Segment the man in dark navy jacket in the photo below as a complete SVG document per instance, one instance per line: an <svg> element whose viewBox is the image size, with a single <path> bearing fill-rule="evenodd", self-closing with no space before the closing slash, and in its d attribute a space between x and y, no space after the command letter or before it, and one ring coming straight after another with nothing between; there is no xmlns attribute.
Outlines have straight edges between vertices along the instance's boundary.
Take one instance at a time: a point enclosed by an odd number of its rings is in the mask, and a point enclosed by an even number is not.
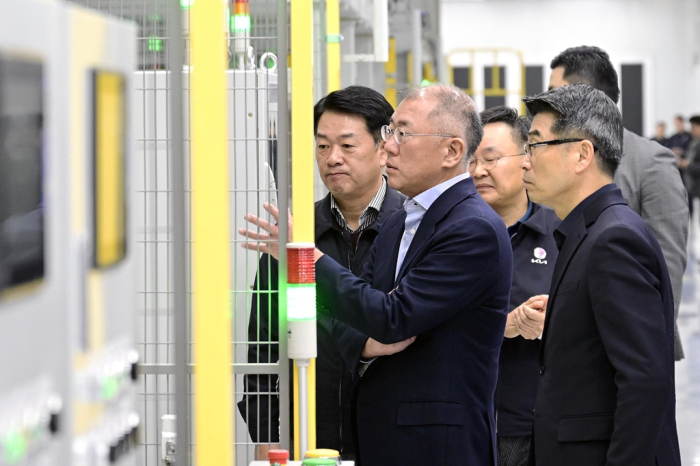
<svg viewBox="0 0 700 466"><path fill-rule="evenodd" d="M454 87L438 85L411 91L400 104L384 134L389 184L409 197L403 210L389 218L374 244L361 280L353 276L325 255L317 260L318 300L322 310L344 323L334 328L341 353L359 375L355 401L359 461L364 466L395 464L456 464L495 465L495 430L493 398L497 373L497 362L505 323L511 278L512 254L504 223L477 194L466 168L483 134L477 111L468 96ZM416 341L402 352L373 359L364 342L374 340L388 344L416 335Z"/></svg>
<svg viewBox="0 0 700 466"><path fill-rule="evenodd" d="M528 136L529 122L512 108L502 106L485 110L480 114L484 129L484 137L469 165L469 171L473 178L478 193L499 215L507 227L513 250L513 275L508 318L500 356L496 398L498 441L498 466L522 466L528 463L532 426L532 412L534 408L539 378L538 354L551 278L558 251L552 234L560 221L553 210L529 201L522 178L523 170L520 166Z"/></svg>
<svg viewBox="0 0 700 466"><path fill-rule="evenodd" d="M504 332L511 280L512 252L504 222L478 195L466 169L482 137L482 128L473 100L454 86L436 85L409 91L391 119L391 124L383 129L389 186L409 196L404 208L387 219L373 245L362 276L358 278L329 257L316 250L317 303L319 311L342 321L334 329L341 354L360 378L354 399L359 463L363 466L408 465L495 465L495 424L493 399L496 383L498 358ZM393 344L417 335L415 342L399 353L378 357L371 343Z"/></svg>
<svg viewBox="0 0 700 466"><path fill-rule="evenodd" d="M525 186L532 201L551 206L562 220L554 235L560 252L554 270L540 352L540 379L534 416L534 459L538 465L629 466L680 465L680 458L675 419L673 300L670 282L663 255L654 234L638 214L631 210L612 180L622 153L623 130L621 117L615 104L603 92L582 84L557 88L536 96L523 99L534 117L523 161Z"/></svg>

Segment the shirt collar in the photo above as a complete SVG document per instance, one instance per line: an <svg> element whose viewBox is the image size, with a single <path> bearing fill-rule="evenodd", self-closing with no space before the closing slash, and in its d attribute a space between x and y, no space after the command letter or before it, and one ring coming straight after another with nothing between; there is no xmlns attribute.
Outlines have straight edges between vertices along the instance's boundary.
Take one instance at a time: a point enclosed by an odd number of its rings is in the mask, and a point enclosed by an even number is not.
<svg viewBox="0 0 700 466"><path fill-rule="evenodd" d="M354 232L361 232L369 226L376 220L379 210L380 210L385 198L387 189L387 183L386 178L382 175L382 184L377 192L360 216L358 229ZM330 208L336 220L343 230L353 233L336 202L332 194L330 195Z"/></svg>
<svg viewBox="0 0 700 466"><path fill-rule="evenodd" d="M413 198L405 200L404 207L409 200L413 200L427 211L437 198L450 188L459 182L464 180L470 177L469 173L466 172L441 183L419 194Z"/></svg>
<svg viewBox="0 0 700 466"><path fill-rule="evenodd" d="M577 221L584 213L588 206L589 206L598 198L605 193L617 189L615 184L611 183L600 188L582 201L564 218L554 233L554 237L558 248L560 251L566 238L572 233Z"/></svg>
<svg viewBox="0 0 700 466"><path fill-rule="evenodd" d="M528 207L526 212L523 217L514 224L507 228L508 232L511 237L519 230L520 226L528 220L531 216L533 212L533 204L528 198Z"/></svg>
<svg viewBox="0 0 700 466"><path fill-rule="evenodd" d="M528 208L525 214L517 223L523 223L527 221L530 217L532 215L533 209L533 204L528 198Z"/></svg>

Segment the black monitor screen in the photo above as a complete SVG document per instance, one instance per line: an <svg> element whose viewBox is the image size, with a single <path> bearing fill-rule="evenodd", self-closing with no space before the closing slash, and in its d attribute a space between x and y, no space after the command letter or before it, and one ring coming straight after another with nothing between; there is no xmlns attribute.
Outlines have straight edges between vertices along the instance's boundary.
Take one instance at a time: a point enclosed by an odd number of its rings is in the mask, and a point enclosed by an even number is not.
<svg viewBox="0 0 700 466"><path fill-rule="evenodd" d="M43 118L42 91L43 66L40 62L0 54L0 291L27 282L43 278L45 266L42 137Z"/></svg>

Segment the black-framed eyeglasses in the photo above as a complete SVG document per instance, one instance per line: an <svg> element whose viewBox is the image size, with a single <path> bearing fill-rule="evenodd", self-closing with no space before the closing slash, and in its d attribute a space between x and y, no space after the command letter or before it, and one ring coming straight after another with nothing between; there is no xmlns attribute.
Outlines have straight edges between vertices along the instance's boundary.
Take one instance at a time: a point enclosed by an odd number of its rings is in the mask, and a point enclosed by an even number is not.
<svg viewBox="0 0 700 466"><path fill-rule="evenodd" d="M520 154L507 155L485 159L478 159L474 157L470 161L468 165L468 170L471 174L475 171L477 166L480 161L485 170L491 170L495 168L499 160L503 158L522 156L527 155L524 153Z"/></svg>
<svg viewBox="0 0 700 466"><path fill-rule="evenodd" d="M528 142L524 143L524 152L531 157L533 157L532 148L540 146L553 145L557 145L576 142L581 142L587 139L581 138L570 138L568 139L557 139L539 142L533 143ZM596 146L593 146L594 151L598 150Z"/></svg>
<svg viewBox="0 0 700 466"><path fill-rule="evenodd" d="M445 134L439 133L435 134L431 133L410 133L406 132L403 128L399 127L392 130L388 125L384 125L381 129L381 133L382 139L386 142L388 142L393 133L394 139L398 145L404 144L406 136L425 136L448 137L457 137L450 134Z"/></svg>

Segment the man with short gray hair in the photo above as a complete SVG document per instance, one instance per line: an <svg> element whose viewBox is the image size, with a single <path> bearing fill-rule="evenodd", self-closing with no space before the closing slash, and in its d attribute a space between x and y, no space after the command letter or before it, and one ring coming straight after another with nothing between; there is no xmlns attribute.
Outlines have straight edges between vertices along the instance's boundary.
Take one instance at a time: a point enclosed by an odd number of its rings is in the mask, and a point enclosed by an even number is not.
<svg viewBox="0 0 700 466"><path fill-rule="evenodd" d="M582 83L557 88L523 100L534 117L522 165L525 170L523 177L531 201L552 207L562 222L554 233L559 253L552 279L539 359L540 379L534 416L533 454L537 464L577 466L614 465L681 465L675 419L673 302L671 286L663 254L653 233L640 216L631 210L612 180L622 155L623 130L621 117L615 103L602 92Z"/></svg>
<svg viewBox="0 0 700 466"><path fill-rule="evenodd" d="M388 219L377 239L361 280L353 277L326 256L317 258L316 269L319 306L341 323L336 341L347 363L359 374L355 403L359 461L363 466L405 464L455 464L496 465L494 399L498 358L505 324L511 279L512 253L504 222L478 195L466 168L482 138L482 126L475 105L467 95L452 86L438 85L408 92L383 130L389 186L408 196L404 209ZM375 340L385 344L401 341L416 335L416 341L400 353L378 357L357 343Z"/></svg>
<svg viewBox="0 0 700 466"><path fill-rule="evenodd" d="M424 99L428 96L437 102L435 107L427 116L435 129L442 133L459 135L466 143L464 156L461 161L462 165L466 169L471 158L476 151L483 137L483 127L480 121L479 114L473 101L460 90L453 86L441 85L434 85L429 87L409 88L401 92L402 99L406 101Z"/></svg>
<svg viewBox="0 0 700 466"><path fill-rule="evenodd" d="M675 320L678 313L682 294L683 278L686 267L689 214L686 190L680 177L674 154L668 149L624 128L622 159L613 179L631 208L638 213L651 228L660 244L670 275L675 305ZM620 96L617 74L608 54L602 49L591 45L567 48L551 61L550 89L570 84L587 84L604 92L616 104ZM675 360L684 358L681 339L675 326Z"/></svg>

